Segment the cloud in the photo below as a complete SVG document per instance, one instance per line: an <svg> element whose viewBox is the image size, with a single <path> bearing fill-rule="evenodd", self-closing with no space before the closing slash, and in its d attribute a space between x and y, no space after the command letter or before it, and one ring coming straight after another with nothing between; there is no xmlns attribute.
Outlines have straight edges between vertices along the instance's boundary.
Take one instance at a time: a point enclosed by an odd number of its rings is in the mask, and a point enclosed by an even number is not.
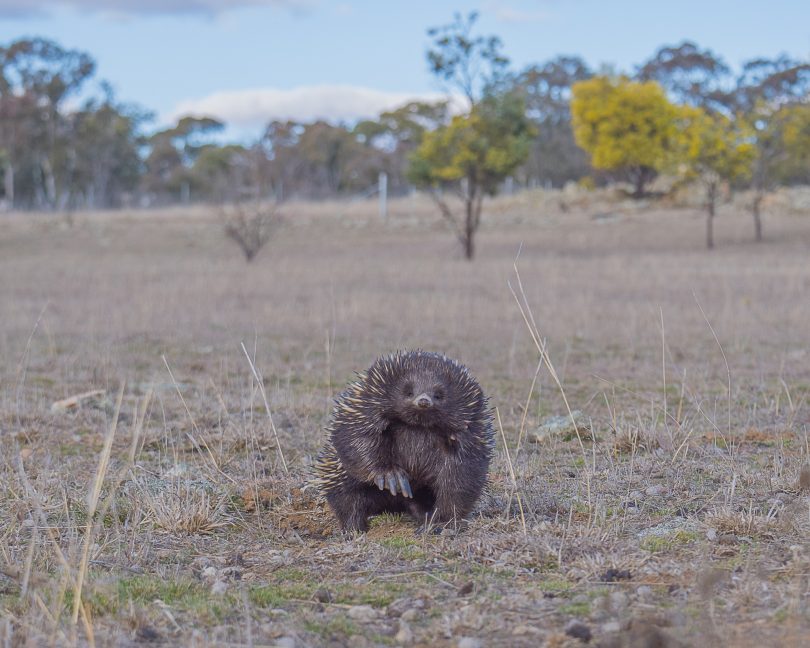
<svg viewBox="0 0 810 648"><path fill-rule="evenodd" d="M309 10L314 7L318 0L118 0L114 2L107 0L0 0L0 16L5 17L17 18L35 15L46 15L55 9L67 8L77 10L122 15L190 14L213 15L240 8L268 6L288 9L297 12Z"/></svg>
<svg viewBox="0 0 810 648"><path fill-rule="evenodd" d="M375 117L381 112L397 107L414 100L437 101L444 99L444 95L437 93L386 92L360 86L342 85L313 85L290 89L260 88L218 92L199 99L189 99L178 104L165 119L171 123L183 116L213 116L236 128L245 129L261 128L272 120L284 120L311 121L321 119L332 122L351 121L361 118Z"/></svg>

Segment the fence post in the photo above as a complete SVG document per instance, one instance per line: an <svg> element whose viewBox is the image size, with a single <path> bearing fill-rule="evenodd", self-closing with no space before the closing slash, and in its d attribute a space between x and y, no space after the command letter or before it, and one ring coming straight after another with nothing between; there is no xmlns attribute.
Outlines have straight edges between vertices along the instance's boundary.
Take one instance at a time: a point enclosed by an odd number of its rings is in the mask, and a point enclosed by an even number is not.
<svg viewBox="0 0 810 648"><path fill-rule="evenodd" d="M381 219L385 221L387 218L387 182L388 178L386 172L380 171L378 178L379 210Z"/></svg>

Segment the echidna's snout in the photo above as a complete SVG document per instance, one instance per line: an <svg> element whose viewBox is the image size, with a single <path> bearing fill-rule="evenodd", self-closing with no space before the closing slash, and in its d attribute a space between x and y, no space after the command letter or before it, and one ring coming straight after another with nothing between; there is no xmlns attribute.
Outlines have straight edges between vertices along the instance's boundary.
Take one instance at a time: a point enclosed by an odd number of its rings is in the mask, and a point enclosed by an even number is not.
<svg viewBox="0 0 810 648"><path fill-rule="evenodd" d="M422 393L415 398L413 402L416 407L420 409L426 409L430 408L433 404L431 397L426 393Z"/></svg>

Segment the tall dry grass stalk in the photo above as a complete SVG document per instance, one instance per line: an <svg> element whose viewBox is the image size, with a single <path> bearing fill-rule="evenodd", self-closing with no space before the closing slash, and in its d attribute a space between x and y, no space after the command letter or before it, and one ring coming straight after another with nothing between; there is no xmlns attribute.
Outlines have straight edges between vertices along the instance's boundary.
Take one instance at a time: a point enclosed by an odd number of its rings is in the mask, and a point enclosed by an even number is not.
<svg viewBox="0 0 810 648"><path fill-rule="evenodd" d="M518 288L517 293L512 285L511 281L507 282L510 291L516 303L533 342L542 362L548 371L558 389L575 432L582 454L585 477L589 516L592 515L591 476L590 472L587 468L588 460L582 437L579 429L579 425L574 416L564 389L547 349L545 340L540 333L526 295L517 265L521 250L520 248L512 265Z"/></svg>
<svg viewBox="0 0 810 648"><path fill-rule="evenodd" d="M276 443L277 453L281 462L285 474L289 474L289 470L287 462L284 456L283 450L277 430L273 420L271 411L262 379L259 374L252 359L251 359L243 342L241 342L241 347L246 358L250 366L253 376L256 381L262 397L266 412L274 437Z"/></svg>

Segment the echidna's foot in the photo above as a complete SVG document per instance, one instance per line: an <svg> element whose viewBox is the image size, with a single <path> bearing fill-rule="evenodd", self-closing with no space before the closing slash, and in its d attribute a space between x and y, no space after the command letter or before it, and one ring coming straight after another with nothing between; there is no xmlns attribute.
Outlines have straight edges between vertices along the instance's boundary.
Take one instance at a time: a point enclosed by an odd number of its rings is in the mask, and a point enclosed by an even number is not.
<svg viewBox="0 0 810 648"><path fill-rule="evenodd" d="M431 518L429 514L425 516L424 521L415 531L415 535L420 536L431 535L454 536L466 529L468 525L467 521L462 519L453 519L443 522L439 522Z"/></svg>
<svg viewBox="0 0 810 648"><path fill-rule="evenodd" d="M391 494L395 496L400 493L407 498L413 498L413 493L406 473L402 469L394 468L394 469L377 473L374 477L374 482L380 490L388 490Z"/></svg>
<svg viewBox="0 0 810 648"><path fill-rule="evenodd" d="M428 523L418 526L414 533L415 536L442 535L444 528L442 525L437 525Z"/></svg>

